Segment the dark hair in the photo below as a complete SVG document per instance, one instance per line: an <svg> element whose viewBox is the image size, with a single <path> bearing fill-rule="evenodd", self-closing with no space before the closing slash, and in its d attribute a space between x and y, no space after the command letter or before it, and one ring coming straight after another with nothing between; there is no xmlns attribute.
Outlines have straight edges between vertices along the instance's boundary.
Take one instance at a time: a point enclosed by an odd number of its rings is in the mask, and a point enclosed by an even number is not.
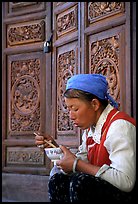
<svg viewBox="0 0 138 204"><path fill-rule="evenodd" d="M91 93L76 89L69 89L65 91L64 96L64 97L69 98L78 98L82 100L91 101L93 101L91 100L95 98L98 99L101 103L105 108L108 104L108 100L104 100L100 99L96 96L92 94Z"/></svg>

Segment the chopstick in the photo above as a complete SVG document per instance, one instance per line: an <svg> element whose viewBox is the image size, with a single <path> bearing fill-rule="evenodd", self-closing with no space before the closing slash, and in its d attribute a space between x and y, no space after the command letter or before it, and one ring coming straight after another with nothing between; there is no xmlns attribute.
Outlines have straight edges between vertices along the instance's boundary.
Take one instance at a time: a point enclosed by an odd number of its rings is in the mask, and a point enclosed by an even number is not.
<svg viewBox="0 0 138 204"><path fill-rule="evenodd" d="M56 148L56 146L50 142L46 140L43 141L45 142L51 146L51 147Z"/></svg>
<svg viewBox="0 0 138 204"><path fill-rule="evenodd" d="M43 141L51 146L51 147L56 148L56 146L50 142L46 140ZM34 132L35 135L38 136L40 136L38 134Z"/></svg>

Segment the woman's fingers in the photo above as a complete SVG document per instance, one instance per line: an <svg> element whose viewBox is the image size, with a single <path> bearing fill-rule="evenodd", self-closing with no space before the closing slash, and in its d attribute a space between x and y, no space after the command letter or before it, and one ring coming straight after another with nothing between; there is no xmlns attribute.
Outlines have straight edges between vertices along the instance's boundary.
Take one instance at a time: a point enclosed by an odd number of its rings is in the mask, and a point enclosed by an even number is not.
<svg viewBox="0 0 138 204"><path fill-rule="evenodd" d="M69 150L70 149L62 145L59 145L59 146L63 152L64 154L71 153L71 154L73 153Z"/></svg>
<svg viewBox="0 0 138 204"><path fill-rule="evenodd" d="M43 135L37 132L34 132L35 138L35 143L37 146L38 144L40 148L48 148L52 146L55 147L55 146L58 147L58 145L50 135L46 134ZM51 143L51 145L49 144L47 143Z"/></svg>
<svg viewBox="0 0 138 204"><path fill-rule="evenodd" d="M38 134L40 133L35 133L34 131L35 139L35 143L38 147L43 148L44 148L44 137L40 135Z"/></svg>

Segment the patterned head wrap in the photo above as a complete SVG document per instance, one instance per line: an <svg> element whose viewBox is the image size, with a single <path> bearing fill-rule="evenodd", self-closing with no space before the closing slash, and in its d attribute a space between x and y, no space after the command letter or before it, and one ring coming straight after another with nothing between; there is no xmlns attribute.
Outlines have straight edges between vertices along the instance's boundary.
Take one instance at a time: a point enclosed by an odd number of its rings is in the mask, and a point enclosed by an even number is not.
<svg viewBox="0 0 138 204"><path fill-rule="evenodd" d="M108 91L108 83L105 76L104 76L100 74L76 74L78 75L74 75L67 81L66 90L71 89L76 89L91 93L92 94L96 96L100 99L105 100L109 100L110 104L116 108L118 108L118 104L110 95Z"/></svg>

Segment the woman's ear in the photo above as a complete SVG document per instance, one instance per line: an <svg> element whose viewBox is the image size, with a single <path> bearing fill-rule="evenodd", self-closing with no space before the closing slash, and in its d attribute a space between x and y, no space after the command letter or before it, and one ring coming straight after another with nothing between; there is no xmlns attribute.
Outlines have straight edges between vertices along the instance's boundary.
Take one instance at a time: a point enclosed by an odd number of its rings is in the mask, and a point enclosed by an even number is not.
<svg viewBox="0 0 138 204"><path fill-rule="evenodd" d="M91 104L94 110L97 111L100 107L100 101L99 100L95 98L96 99L92 99Z"/></svg>

